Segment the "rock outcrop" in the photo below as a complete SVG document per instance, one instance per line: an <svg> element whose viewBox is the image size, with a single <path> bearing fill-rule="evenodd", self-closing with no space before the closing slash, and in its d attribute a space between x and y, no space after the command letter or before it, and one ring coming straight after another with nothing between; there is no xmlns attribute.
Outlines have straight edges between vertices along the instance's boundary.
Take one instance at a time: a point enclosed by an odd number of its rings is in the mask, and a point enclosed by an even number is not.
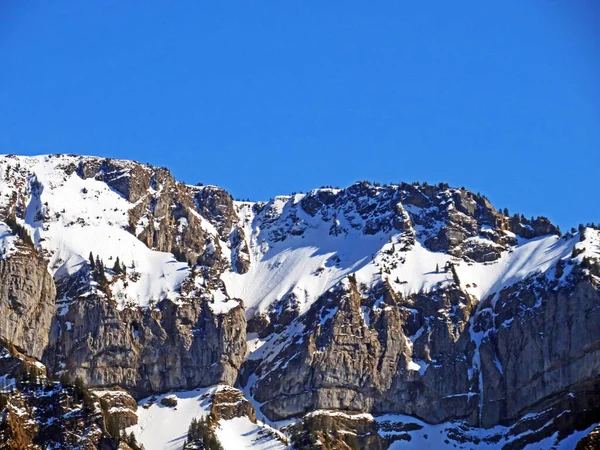
<svg viewBox="0 0 600 450"><path fill-rule="evenodd" d="M10 342L26 354L40 359L48 344L50 328L55 312L56 289L52 277L48 271L46 261L35 251L25 246L20 246L20 250L9 258L0 260L0 337Z"/></svg>
<svg viewBox="0 0 600 450"><path fill-rule="evenodd" d="M300 415L313 410L328 409L372 412L376 413L397 412L421 417L431 422L439 422L454 418L472 416L477 400L468 394L471 384L467 373L473 352L468 333L469 310L472 306L467 296L455 289L436 293L435 297L421 296L408 300L402 300L384 287L365 298L361 296L354 281L350 281L343 287L319 300L298 321L304 331L299 335L281 335L283 350L275 357L264 359L253 371L259 378L253 388L254 397L263 404L262 411L274 420ZM448 312L458 308L463 315L454 317L455 322L448 322ZM373 299L380 299L373 309Z"/></svg>
<svg viewBox="0 0 600 450"><path fill-rule="evenodd" d="M541 276L505 290L495 299L476 305L468 295L455 288L405 299L397 297L385 290L362 298L352 280L344 288L323 297L290 328L303 331L287 335L283 332L272 348L283 348L277 355L249 362L245 368L244 381L253 373L258 377L251 389L255 398L263 404L261 411L274 420L297 416L319 409L408 414L436 424L461 417L473 426L511 425L527 414L540 414L546 410L546 422L566 411L582 425L596 423L598 411L600 349L595 332L600 326L600 298L599 285L595 278L574 272L568 284L558 287L556 282L544 285ZM569 427L560 422L546 426L546 433L561 432ZM379 299L375 308L368 304L374 297Z"/></svg>
<svg viewBox="0 0 600 450"><path fill-rule="evenodd" d="M491 426L497 423L510 423L525 413L563 403L564 409L573 412L586 410L591 411L600 404L599 390L600 386L600 345L596 334L600 326L600 285L595 277L572 274L571 285L559 288L542 280L532 280L528 283L521 283L503 291L495 301L489 314L479 314L473 330L483 334L479 350L481 357L483 409L481 413L482 426ZM564 403L563 393L568 393L568 401Z"/></svg>
<svg viewBox="0 0 600 450"><path fill-rule="evenodd" d="M223 314L214 314L207 299L191 298L178 306L166 298L151 308L132 307L119 310L115 302L101 292L89 296L85 270L74 280L60 286L61 297L70 299L63 315L56 315L52 328L51 339L45 359L50 367L59 373L64 371L73 379L80 376L88 386L122 386L138 396L177 389L188 389L222 383L233 385L246 353L246 322L244 310L240 305Z"/></svg>

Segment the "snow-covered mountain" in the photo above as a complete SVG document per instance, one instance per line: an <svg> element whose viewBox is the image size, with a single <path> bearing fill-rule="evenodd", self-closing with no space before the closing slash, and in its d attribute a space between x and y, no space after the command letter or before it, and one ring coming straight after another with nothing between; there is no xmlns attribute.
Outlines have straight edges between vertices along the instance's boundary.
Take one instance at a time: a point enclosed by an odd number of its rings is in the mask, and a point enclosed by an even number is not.
<svg viewBox="0 0 600 450"><path fill-rule="evenodd" d="M96 389L120 387L140 399L140 409L130 408L119 426L132 432L148 448L182 448L191 418L210 415L209 426L226 448L344 447L375 448L408 448L427 443L451 447L521 448L528 444L569 448L598 422L600 343L597 332L600 321L600 231L591 225L563 234L545 218L529 218L496 210L484 196L447 185L403 184L381 186L362 181L344 189L323 188L261 202L236 201L220 187L178 183L167 170L129 161L67 155L28 157L0 156L0 309L4 315L0 336L22 354L40 360L54 377ZM225 385L233 386L246 409L225 414L215 412ZM159 402L172 394L180 399L175 411ZM198 438L185 448L202 446Z"/></svg>

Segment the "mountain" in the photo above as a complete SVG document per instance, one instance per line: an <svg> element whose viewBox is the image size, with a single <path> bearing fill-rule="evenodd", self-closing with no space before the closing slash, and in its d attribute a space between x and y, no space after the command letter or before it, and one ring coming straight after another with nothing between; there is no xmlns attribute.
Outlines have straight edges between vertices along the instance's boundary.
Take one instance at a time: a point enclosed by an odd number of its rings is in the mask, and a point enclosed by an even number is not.
<svg viewBox="0 0 600 450"><path fill-rule="evenodd" d="M496 210L484 196L446 185L356 183L344 189L326 187L260 202L236 201L221 187L178 183L168 170L130 161L72 155L24 156L0 156L0 339L4 358L0 358L0 448L124 448L169 449L215 448L217 439L225 449L342 448L396 449L409 448L595 448L600 432L600 275L600 231L593 225L563 234L550 221ZM78 427L65 438L68 418L76 416Z"/></svg>

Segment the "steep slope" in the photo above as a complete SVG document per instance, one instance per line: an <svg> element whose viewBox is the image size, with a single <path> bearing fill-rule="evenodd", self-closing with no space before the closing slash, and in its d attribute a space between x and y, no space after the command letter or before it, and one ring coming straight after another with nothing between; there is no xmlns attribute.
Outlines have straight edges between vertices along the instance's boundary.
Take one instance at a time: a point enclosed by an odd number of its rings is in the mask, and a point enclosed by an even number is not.
<svg viewBox="0 0 600 450"><path fill-rule="evenodd" d="M234 383L245 353L245 316L237 301L216 313L211 308L212 296L209 289L226 263L205 248L214 241L219 242L216 228L197 211L220 218L220 190L190 187L175 182L167 171L126 161L113 161L99 158L67 156L47 156L33 158L5 157L0 160L0 207L4 219L30 235L37 253L43 257L42 272L46 263L57 287L56 312L45 316L45 325L38 329L38 353L58 375L64 372L73 379L79 375L89 385L121 385L138 393L145 393L214 384L219 382ZM9 263L22 257L10 250L14 237L6 232L4 239L6 267L23 266ZM210 261L211 265L198 270L193 279L187 258ZM8 331L3 337L20 342ZM185 244L195 236L201 236L192 245ZM55 294L53 290L49 295L53 310ZM7 280L1 288L13 289Z"/></svg>
<svg viewBox="0 0 600 450"><path fill-rule="evenodd" d="M223 384L240 386L263 420L282 427L298 448L323 433L318 427L331 421L311 418L315 411L370 414L374 417L359 425L346 418L335 425L349 427L340 439L319 443L326 448L344 448L355 434L377 432L382 437L361 445L400 446L406 436L387 439L379 417L412 417L416 424L428 423L452 437L458 427L468 428L456 442L474 442L483 427L490 445L515 449L543 439L561 442L576 429L583 431L599 421L600 371L600 342L595 331L600 325L600 232L592 226L564 235L545 218L530 219L495 210L484 196L445 185L408 184L376 185L362 181L344 189L324 188L256 203L234 201L226 191L214 186L192 186L177 182L167 170L129 161L69 155L50 155L37 157L0 156L0 310L6 319L0 325L0 335L31 356L42 359L56 377L80 378L89 386L122 386L138 397ZM218 436L239 446L244 435L262 437L265 427L237 416L214 425ZM164 429L175 448L181 448L188 424ZM147 443L154 425L135 430ZM185 418L205 415L193 403Z"/></svg>

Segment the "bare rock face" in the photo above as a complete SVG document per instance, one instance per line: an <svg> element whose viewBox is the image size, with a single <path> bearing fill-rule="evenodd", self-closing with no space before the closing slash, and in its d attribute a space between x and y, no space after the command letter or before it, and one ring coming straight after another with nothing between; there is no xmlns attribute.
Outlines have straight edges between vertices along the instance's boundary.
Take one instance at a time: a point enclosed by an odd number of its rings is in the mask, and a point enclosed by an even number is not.
<svg viewBox="0 0 600 450"><path fill-rule="evenodd" d="M119 446L118 440L112 439L105 429L105 422L98 403L95 396L81 386L70 386L47 379L47 369L38 361L20 352L10 343L0 342L0 371L3 375L2 386L0 393L0 448L18 450L27 448L32 449L58 448L73 449L130 449L124 442ZM134 411L137 404L125 393L133 403Z"/></svg>
<svg viewBox="0 0 600 450"><path fill-rule="evenodd" d="M6 407L3 411L3 419L0 423L0 442L3 449L17 450L29 448L34 449L54 448L73 449L116 449L118 446L112 446L112 440L103 427L102 415L83 405L73 388L57 386L46 388L43 396L38 395L26 388L18 394L10 396L7 400ZM123 445L123 450L131 447Z"/></svg>
<svg viewBox="0 0 600 450"><path fill-rule="evenodd" d="M259 377L253 392L256 399L265 403L261 409L270 418L281 419L319 409L361 410L380 413L397 412L419 416L438 423L451 417L466 417L472 414L475 403L469 395L457 396L452 394L468 392L470 385L467 368L472 351L465 333L469 318L467 304L465 316L452 325L445 322L443 312L469 300L460 291L440 292L436 310L422 308L423 299L416 299L411 305L384 289L372 298L383 298L370 315L361 308L361 297L353 281L346 287L323 297L299 320L304 330L301 336L282 337L286 349L273 359L266 358L253 371ZM419 364L433 366L421 377L419 371L420 366L411 359L417 356L422 359ZM428 323L419 321L427 313Z"/></svg>
<svg viewBox="0 0 600 450"><path fill-rule="evenodd" d="M490 426L497 423L508 423L532 408L550 407L564 400L558 393L568 392L572 406L565 405L565 410L591 409L586 403L600 402L598 373L600 373L600 345L597 338L597 331L600 327L600 287L593 277L587 277L574 274L571 286L559 289L541 280L518 284L502 292L495 304L496 315L481 315L475 326L485 334L480 347L483 376L483 409L481 413L482 426Z"/></svg>
<svg viewBox="0 0 600 450"><path fill-rule="evenodd" d="M434 424L460 418L472 426L512 425L531 413L544 423L521 422L537 432L514 443L514 448L540 440L556 432L568 434L574 426L585 427L598 421L600 381L600 349L595 330L600 329L600 294L597 280L576 269L565 286L544 277L532 278L506 289L496 298L476 304L457 287L403 299L383 286L380 291L361 296L354 283L324 296L289 326L298 333L273 337L273 348L282 350L261 360L248 361L241 381L247 382L250 372L257 376L250 389L265 415L275 420L298 416L319 409L409 414Z"/></svg>
<svg viewBox="0 0 600 450"><path fill-rule="evenodd" d="M330 450L354 448L379 450L388 449L390 442L386 442L377 432L378 426L374 421L359 414L352 415L335 413L329 414L325 413L309 414L285 430L291 435L294 448L316 448L324 450ZM396 438L401 439L402 435ZM397 434L399 430L394 430Z"/></svg>
<svg viewBox="0 0 600 450"><path fill-rule="evenodd" d="M55 311L55 305L56 291L53 279L48 272L46 262L33 250L24 248L16 254L5 260L0 260L0 337L12 343L28 355L37 358L41 357L48 343L50 327Z"/></svg>
<svg viewBox="0 0 600 450"><path fill-rule="evenodd" d="M77 166L67 170L67 174L76 171L79 176L84 179L89 178L94 178L105 183L115 190L119 192L131 202L136 202L142 198L150 185L152 177L156 172L153 167L129 161L118 160L114 160L107 158L81 158ZM167 169L158 169L158 173L168 173Z"/></svg>
<svg viewBox="0 0 600 450"><path fill-rule="evenodd" d="M233 201L229 193L223 189L213 186L207 186L198 190L195 196L199 209L200 214L208 220L217 230L220 236L226 236L230 233L236 217L233 205Z"/></svg>
<svg viewBox="0 0 600 450"><path fill-rule="evenodd" d="M96 295L77 297L69 303L67 312L56 317L52 327L51 340L45 359L49 365L59 372L64 370L72 378L81 377L88 386L106 386L119 385L138 395L148 394L177 389L188 389L220 383L234 384L246 352L246 322L243 307L235 307L225 314L214 314L206 301L200 298L188 299L183 305L176 305L167 299L158 303L155 308L127 308L119 310L114 302L100 293Z"/></svg>
<svg viewBox="0 0 600 450"><path fill-rule="evenodd" d="M229 420L240 417L247 417L251 422L256 423L256 413L254 408L250 402L245 398L243 392L237 389L227 386L220 386L213 395L211 401L211 411L212 417L216 420Z"/></svg>
<svg viewBox="0 0 600 450"><path fill-rule="evenodd" d="M103 411L107 414L120 430L123 430L138 423L138 418L136 414L137 404L134 398L125 390L119 387L113 387L115 388L97 389L90 390L92 395L99 399Z"/></svg>

